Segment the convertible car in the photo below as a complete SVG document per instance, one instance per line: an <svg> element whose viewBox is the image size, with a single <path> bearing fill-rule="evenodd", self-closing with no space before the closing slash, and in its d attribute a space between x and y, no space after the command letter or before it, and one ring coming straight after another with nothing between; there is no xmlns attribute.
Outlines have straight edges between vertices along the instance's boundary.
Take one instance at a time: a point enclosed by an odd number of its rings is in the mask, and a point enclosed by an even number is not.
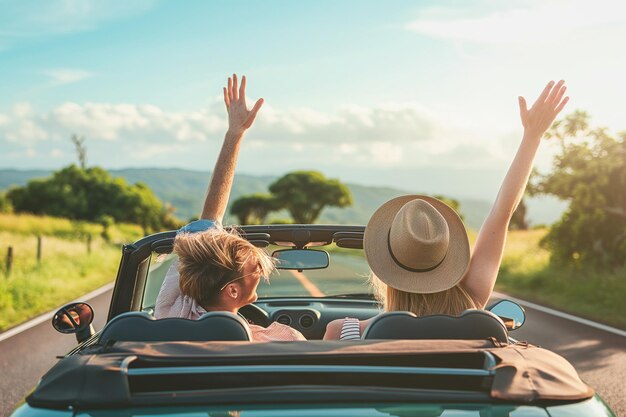
<svg viewBox="0 0 626 417"><path fill-rule="evenodd" d="M510 301L501 301L487 311L469 310L458 317L438 316L417 317L409 312L383 313L366 285L368 269L362 253L364 227L320 225L242 226L241 235L257 246L272 250L280 269L267 286L259 287L260 300L241 309L239 316L224 312L212 312L195 321L173 318L157 320L153 317L155 300L168 268L176 258L171 254L175 232L158 233L124 246L106 325L97 332L92 328L93 310L85 303L72 303L59 310L52 321L55 328L64 333L74 333L79 343L44 376L14 416L129 416L133 415L170 416L441 416L610 416L614 415L565 359L547 350L511 338L508 333L524 323L523 309ZM294 327L305 335L308 341L253 343L246 321L267 327L273 320ZM327 323L335 319L349 317L364 319L377 316L358 341L322 341Z"/></svg>

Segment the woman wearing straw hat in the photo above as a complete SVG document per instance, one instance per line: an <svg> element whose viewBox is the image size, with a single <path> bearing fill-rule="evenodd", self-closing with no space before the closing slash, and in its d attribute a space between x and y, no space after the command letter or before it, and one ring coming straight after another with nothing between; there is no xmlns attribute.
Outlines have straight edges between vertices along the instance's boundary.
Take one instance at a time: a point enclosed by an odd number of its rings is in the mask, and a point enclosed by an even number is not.
<svg viewBox="0 0 626 417"><path fill-rule="evenodd" d="M438 199L421 195L411 195L395 198L382 205L373 215L367 225L364 238L364 251L372 273L372 282L375 293L387 311L410 311L419 316L434 314L458 315L466 309L483 308L491 296L500 266L508 228L511 218L524 193L538 146L543 135L569 100L564 94L566 89L562 80L557 83L550 82L529 110L524 97L519 97L520 112L524 133L519 149L509 169L490 213L481 228L472 255L464 225L456 212ZM329 322L324 339L358 340L370 321L348 318Z"/></svg>

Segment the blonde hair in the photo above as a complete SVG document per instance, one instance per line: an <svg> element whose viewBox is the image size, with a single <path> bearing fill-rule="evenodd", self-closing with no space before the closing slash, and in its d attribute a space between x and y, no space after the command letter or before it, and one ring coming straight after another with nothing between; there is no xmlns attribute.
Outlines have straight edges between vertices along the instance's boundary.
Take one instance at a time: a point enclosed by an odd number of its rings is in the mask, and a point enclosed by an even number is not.
<svg viewBox="0 0 626 417"><path fill-rule="evenodd" d="M370 277L370 284L373 288L373 292L376 298L381 304L385 311L407 311L412 312L418 316L423 316L436 314L457 315L468 309L475 309L479 308L475 302L467 292L458 285L443 291L434 293L412 293L396 289L384 283L372 273Z"/></svg>
<svg viewBox="0 0 626 417"><path fill-rule="evenodd" d="M244 266L250 262L254 262L260 270L262 276L268 277L275 267L273 260L264 250L256 247L242 237L234 230L214 230L198 233L182 233L176 237L173 250L178 256L178 269L180 277L180 288L182 293L193 298L202 306L211 305L218 297L220 288L229 281L233 280L241 276Z"/></svg>

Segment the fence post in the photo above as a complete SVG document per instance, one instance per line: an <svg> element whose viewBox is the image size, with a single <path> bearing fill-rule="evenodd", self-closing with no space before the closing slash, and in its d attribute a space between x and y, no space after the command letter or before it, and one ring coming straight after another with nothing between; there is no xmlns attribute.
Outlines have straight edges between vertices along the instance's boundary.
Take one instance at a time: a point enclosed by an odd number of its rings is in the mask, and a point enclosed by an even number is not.
<svg viewBox="0 0 626 417"><path fill-rule="evenodd" d="M91 234L88 234L87 237L87 253L90 254L91 252L91 248L92 238Z"/></svg>
<svg viewBox="0 0 626 417"><path fill-rule="evenodd" d="M41 235L38 235L37 238L37 259L38 263L41 263L42 255L42 239Z"/></svg>
<svg viewBox="0 0 626 417"><path fill-rule="evenodd" d="M10 274L12 266L13 260L13 249L10 245L8 248L6 259L6 276L8 277Z"/></svg>

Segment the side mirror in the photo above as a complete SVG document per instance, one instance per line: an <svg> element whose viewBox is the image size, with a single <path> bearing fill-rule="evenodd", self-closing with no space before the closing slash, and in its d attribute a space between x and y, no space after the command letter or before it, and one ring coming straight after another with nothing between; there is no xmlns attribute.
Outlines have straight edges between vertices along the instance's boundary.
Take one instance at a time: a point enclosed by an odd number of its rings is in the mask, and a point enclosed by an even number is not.
<svg viewBox="0 0 626 417"><path fill-rule="evenodd" d="M321 269L329 267L329 255L326 251L309 249L284 249L275 251L272 253L272 257L277 260L277 269L290 270L296 270L300 271L304 270Z"/></svg>
<svg viewBox="0 0 626 417"><path fill-rule="evenodd" d="M508 330L515 330L521 327L525 321L525 310L518 304L509 300L502 300L486 309L490 311L502 319L505 325Z"/></svg>
<svg viewBox="0 0 626 417"><path fill-rule="evenodd" d="M95 331L92 325L94 314L92 307L88 303L79 302L66 305L57 311L53 317L52 324L55 329L61 333L68 334L74 333L78 342L82 342L95 334Z"/></svg>

